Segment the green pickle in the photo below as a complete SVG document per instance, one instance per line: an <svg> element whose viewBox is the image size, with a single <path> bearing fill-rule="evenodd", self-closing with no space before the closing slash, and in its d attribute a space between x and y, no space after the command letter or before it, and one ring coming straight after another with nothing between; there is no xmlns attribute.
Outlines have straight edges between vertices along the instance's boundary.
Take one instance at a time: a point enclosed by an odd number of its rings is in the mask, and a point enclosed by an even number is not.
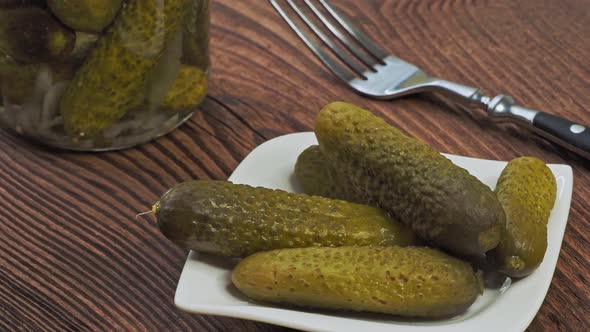
<svg viewBox="0 0 590 332"><path fill-rule="evenodd" d="M179 112L185 110L198 104L202 101L206 94L208 86L208 78L205 72L198 67L185 65L181 65L178 75L171 87L166 94L162 103L162 108L173 112Z"/></svg>
<svg viewBox="0 0 590 332"><path fill-rule="evenodd" d="M373 312L412 317L439 318L451 317L465 311L483 291L482 273L476 273L469 264L435 249L423 247L368 247L310 248L282 249L258 253L244 259L236 266L232 273L232 282L242 293L255 300L297 306L340 310Z"/></svg>
<svg viewBox="0 0 590 332"><path fill-rule="evenodd" d="M35 7L28 8L0 9L0 53L5 53L15 60L20 62L29 63L51 61L62 57L68 54L74 49L76 37L74 31L65 27L49 13L43 9Z"/></svg>
<svg viewBox="0 0 590 332"><path fill-rule="evenodd" d="M172 130L188 119L207 94L209 67L208 52L209 0L81 0L77 1L55 0L0 0L0 125L11 129L16 133L54 147L86 151L100 151L124 148L147 142Z"/></svg>
<svg viewBox="0 0 590 332"><path fill-rule="evenodd" d="M195 66L202 68L209 68L209 62L208 40L209 36L209 7L210 1L192 0L190 4L185 22L183 24L183 50L182 63Z"/></svg>
<svg viewBox="0 0 590 332"><path fill-rule="evenodd" d="M547 248L547 223L556 198L556 181L552 172L541 160L531 157L522 157L510 161L502 173L498 181L495 192L506 213L506 225L503 231L503 237L499 245L489 255L497 266L498 270L510 276L519 278L529 275L539 266L543 259Z"/></svg>
<svg viewBox="0 0 590 332"><path fill-rule="evenodd" d="M163 195L153 208L157 217L159 228L166 237L183 248L225 256L236 257L243 257L259 251L284 248L320 246L376 245L388 246L413 244L414 239L413 234L408 227L390 219L385 212L377 208L342 201L251 186L234 184L226 181L190 181L179 184Z"/></svg>
<svg viewBox="0 0 590 332"><path fill-rule="evenodd" d="M479 255L496 247L500 240L505 218L504 212L492 190L462 168L455 165L449 160L427 145L407 136L370 112L343 102L334 102L322 109L316 119L315 130L321 151L339 173L347 181L341 182L359 198L375 203L412 228L418 236L432 244L461 255Z"/></svg>
<svg viewBox="0 0 590 332"><path fill-rule="evenodd" d="M47 0L47 3L52 12L65 24L75 30L90 32L100 32L111 23L121 6L123 0Z"/></svg>
<svg viewBox="0 0 590 332"><path fill-rule="evenodd" d="M0 50L0 95L2 96L12 103L21 103L25 101L28 96L30 96L34 87L36 79L40 69L40 64L21 64L13 60L6 56L2 56L2 52Z"/></svg>
<svg viewBox="0 0 590 332"><path fill-rule="evenodd" d="M78 65L75 63L60 63L58 62L46 64L22 64L8 58L3 58L0 51L0 96L6 99L11 104L20 104L24 103L31 98L40 74L44 71L49 74L53 82L65 82L69 80L75 72Z"/></svg>
<svg viewBox="0 0 590 332"><path fill-rule="evenodd" d="M74 77L61 99L60 108L64 121L65 129L71 137L93 137L119 120L129 111L141 105L151 70L155 68L163 54L166 42L177 30L183 20L186 7L191 0L170 0L163 3L155 0L135 1L128 1L109 30L98 42Z"/></svg>
<svg viewBox="0 0 590 332"><path fill-rule="evenodd" d="M354 202L358 202L367 203L353 195L344 184L345 180L341 178L338 173L325 157L317 144L306 149L299 155L295 165L295 174L298 181L301 185L304 193L312 195L344 200Z"/></svg>

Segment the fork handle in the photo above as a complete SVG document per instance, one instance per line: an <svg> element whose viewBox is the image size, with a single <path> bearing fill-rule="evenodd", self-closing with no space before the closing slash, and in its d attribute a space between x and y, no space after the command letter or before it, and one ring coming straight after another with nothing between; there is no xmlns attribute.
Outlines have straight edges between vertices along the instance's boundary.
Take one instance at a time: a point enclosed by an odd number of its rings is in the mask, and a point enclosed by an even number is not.
<svg viewBox="0 0 590 332"><path fill-rule="evenodd" d="M486 108L489 115L498 120L511 122L531 128L536 133L552 142L557 144L587 159L590 159L590 131L586 127L556 115L530 109L517 105L512 97L505 95L499 95L493 98L486 96L480 89L441 79L433 78L422 85L423 90L433 90L454 98L463 106L474 106Z"/></svg>
<svg viewBox="0 0 590 332"><path fill-rule="evenodd" d="M530 109L517 105L511 96L501 95L497 96L490 100L486 97L481 95L476 97L480 103L486 104L489 114L499 120L506 120L520 124L524 124L533 129L536 133L557 144L590 160L590 132L587 127L556 115Z"/></svg>

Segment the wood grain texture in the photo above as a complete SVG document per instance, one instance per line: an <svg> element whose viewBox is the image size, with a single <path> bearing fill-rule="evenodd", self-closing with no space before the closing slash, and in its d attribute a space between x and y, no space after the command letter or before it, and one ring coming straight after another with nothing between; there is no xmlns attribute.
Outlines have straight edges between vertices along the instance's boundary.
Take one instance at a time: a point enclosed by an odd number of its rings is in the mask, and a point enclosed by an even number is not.
<svg viewBox="0 0 590 332"><path fill-rule="evenodd" d="M590 329L590 163L516 130L496 126L476 113L466 113L444 107L428 98L413 97L391 102L372 101L353 94L322 66L264 0L219 0L212 5L212 83L210 96L190 122L177 131L149 144L116 153L84 154L49 150L0 131L0 330L48 331L129 330L158 331L287 331L283 328L249 321L183 313L173 306L173 296L187 254L164 239L151 221L135 220L135 214L146 210L169 186L190 179L226 179L248 152L263 141L283 134L311 130L315 113L329 101L346 100L376 111L402 130L444 152L489 159L506 160L528 154L552 163L569 163L574 169L575 182L571 213L555 275L543 306L530 326L529 331L585 331ZM553 112L590 125L590 0L363 0L332 1L392 53L415 63L434 75L484 88L489 93L507 92L529 107Z"/></svg>

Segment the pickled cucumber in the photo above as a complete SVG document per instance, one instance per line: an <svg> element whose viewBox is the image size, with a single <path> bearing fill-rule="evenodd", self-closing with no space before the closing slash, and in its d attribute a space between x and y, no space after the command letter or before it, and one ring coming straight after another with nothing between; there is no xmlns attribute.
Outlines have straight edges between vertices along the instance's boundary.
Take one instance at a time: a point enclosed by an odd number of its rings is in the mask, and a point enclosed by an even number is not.
<svg viewBox="0 0 590 332"><path fill-rule="evenodd" d="M157 65L151 71L148 76L145 92L145 100L146 104L142 108L152 112L158 109L161 105L167 93L171 88L179 74L181 65L182 49L182 30L178 29L175 33L171 34L168 38L161 57Z"/></svg>
<svg viewBox="0 0 590 332"><path fill-rule="evenodd" d="M244 259L237 265L232 273L232 281L237 288L252 299L298 306L357 311L366 311L406 316L436 318L453 316L466 310L483 291L482 277L480 273L475 273L469 264L434 249L423 247L342 247L338 248L312 248L282 249L258 253Z"/></svg>
<svg viewBox="0 0 590 332"><path fill-rule="evenodd" d="M463 255L479 255L493 248L499 243L505 219L504 211L491 189L430 147L405 135L368 111L347 103L336 102L328 105L321 110L316 120L315 131L322 152L338 172L347 180L342 183L358 196L375 202L403 222L411 226L417 235L435 245Z"/></svg>
<svg viewBox="0 0 590 332"><path fill-rule="evenodd" d="M178 72L178 76L173 80L171 86L158 86L163 83L153 80L157 83L149 89L146 97L145 104L143 104L136 110L147 109L151 107L156 107L166 111L175 112L179 112L193 108L202 101L206 95L208 84L208 76L200 68L186 65L181 65ZM164 91L164 97L160 99L154 97L157 93L153 93L154 89L163 89L161 88L169 88Z"/></svg>
<svg viewBox="0 0 590 332"><path fill-rule="evenodd" d="M281 248L323 246L367 245L410 245L413 241L413 234L406 226L389 218L384 211L373 207L313 196L244 185L239 185L224 181L190 181L179 184L163 195L153 208L157 217L159 228L166 237L183 248L226 256L241 257L260 251Z"/></svg>
<svg viewBox="0 0 590 332"><path fill-rule="evenodd" d="M31 94L35 85L35 81L40 69L40 64L21 64L15 61L0 51L0 97L6 98L10 103L17 104L24 102L26 98Z"/></svg>
<svg viewBox="0 0 590 332"><path fill-rule="evenodd" d="M208 85L208 79L206 74L200 68L192 66L182 65L179 72L178 76L164 98L162 105L162 108L171 111L177 112L189 109L200 103L206 94Z"/></svg>
<svg viewBox="0 0 590 332"><path fill-rule="evenodd" d="M543 259L547 246L547 223L556 198L556 181L552 172L541 160L530 157L520 157L509 162L499 178L495 192L506 213L506 225L503 231L503 237L499 245L489 255L498 266L498 270L512 277L523 277L533 272L535 268L539 266Z"/></svg>
<svg viewBox="0 0 590 332"><path fill-rule="evenodd" d="M112 22L115 16L121 7L122 0L47 0L47 3L52 12L66 25L76 30L90 32L100 32Z"/></svg>
<svg viewBox="0 0 590 332"><path fill-rule="evenodd" d="M183 25L183 55L182 60L183 64L191 65L203 68L209 68L209 62L208 42L209 34L209 8L210 0L192 0L188 9L187 16Z"/></svg>
<svg viewBox="0 0 590 332"><path fill-rule="evenodd" d="M354 195L350 192L344 184L344 180L338 174L323 155L318 145L314 145L303 151L298 157L295 167L295 174L298 181L302 186L304 193L312 195L344 200L354 202L362 200L355 199Z"/></svg>
<svg viewBox="0 0 590 332"><path fill-rule="evenodd" d="M32 97L40 74L43 72L50 73L53 82L67 81L73 76L78 64L68 63L34 64L21 64L7 57L3 57L0 51L0 100L4 99L11 104L23 104Z"/></svg>
<svg viewBox="0 0 590 332"><path fill-rule="evenodd" d="M68 54L73 50L75 41L75 33L65 27L48 12L38 7L31 7L29 8L0 9L0 50L8 55L15 60L21 62L32 63L50 61Z"/></svg>
<svg viewBox="0 0 590 332"><path fill-rule="evenodd" d="M169 37L176 32L184 18L185 9L191 0L170 0L163 2L155 0L128 0L112 25L90 53L88 57L66 90L61 100L60 109L64 119L64 127L71 137L93 137L123 117L127 112L142 105L149 73L159 62Z"/></svg>

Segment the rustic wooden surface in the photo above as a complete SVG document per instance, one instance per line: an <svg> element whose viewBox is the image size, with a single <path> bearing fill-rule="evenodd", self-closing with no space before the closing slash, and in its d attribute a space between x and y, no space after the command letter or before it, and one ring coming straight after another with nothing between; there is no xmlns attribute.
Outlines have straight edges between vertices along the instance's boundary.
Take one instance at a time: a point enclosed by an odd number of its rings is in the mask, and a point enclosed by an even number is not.
<svg viewBox="0 0 590 332"><path fill-rule="evenodd" d="M186 254L166 240L151 221L135 220L135 214L146 210L168 187L187 179L225 179L254 146L279 135L311 129L315 113L329 101L346 100L374 110L405 131L444 152L489 159L507 160L522 155L532 155L552 163L568 163L574 168L575 182L572 206L558 265L547 297L529 329L533 331L586 331L590 329L590 204L590 163L511 129L499 128L477 115L456 111L417 97L391 102L378 102L359 97L343 86L318 62L264 0L239 1L221 0L212 5L212 47L213 73L210 97L191 121L172 134L138 148L112 153L89 154L58 152L36 146L5 132L0 132L0 330L41 330L262 331L285 331L280 327L242 320L184 313L173 307L173 297ZM392 52L441 77L484 88L491 93L508 92L528 107L547 110L590 125L590 0L396 0L332 1Z"/></svg>

